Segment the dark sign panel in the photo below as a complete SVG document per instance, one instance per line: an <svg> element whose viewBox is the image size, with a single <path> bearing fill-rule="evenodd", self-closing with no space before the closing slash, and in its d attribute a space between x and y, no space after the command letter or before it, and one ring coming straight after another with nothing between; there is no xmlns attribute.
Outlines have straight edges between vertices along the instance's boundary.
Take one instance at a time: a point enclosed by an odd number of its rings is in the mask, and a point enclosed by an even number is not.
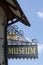
<svg viewBox="0 0 43 65"><path fill-rule="evenodd" d="M37 45L7 45L6 48L6 52L7 58L38 58L38 54Z"/></svg>

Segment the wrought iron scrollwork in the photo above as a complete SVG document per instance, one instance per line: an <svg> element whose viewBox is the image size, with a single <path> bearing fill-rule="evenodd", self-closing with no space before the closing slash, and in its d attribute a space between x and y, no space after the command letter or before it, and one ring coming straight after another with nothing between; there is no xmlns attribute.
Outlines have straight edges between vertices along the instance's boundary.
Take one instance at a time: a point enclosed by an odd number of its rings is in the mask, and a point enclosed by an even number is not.
<svg viewBox="0 0 43 65"><path fill-rule="evenodd" d="M23 36L24 34L25 33L21 30L19 31L17 26L15 25L11 26L8 26L7 31L7 36L8 42L12 43L10 44L16 43L16 45L19 41L19 36Z"/></svg>
<svg viewBox="0 0 43 65"><path fill-rule="evenodd" d="M36 39L32 39L32 41L31 42L26 39L25 39L25 37L23 36L24 35L24 32L22 30L18 30L18 27L16 25L13 25L13 26L9 26L7 30L7 41L8 41L8 44L11 44L11 45L36 45L38 42ZM20 38L22 37L23 39L21 41ZM23 40L24 39L24 40ZM25 41L24 41L25 40Z"/></svg>

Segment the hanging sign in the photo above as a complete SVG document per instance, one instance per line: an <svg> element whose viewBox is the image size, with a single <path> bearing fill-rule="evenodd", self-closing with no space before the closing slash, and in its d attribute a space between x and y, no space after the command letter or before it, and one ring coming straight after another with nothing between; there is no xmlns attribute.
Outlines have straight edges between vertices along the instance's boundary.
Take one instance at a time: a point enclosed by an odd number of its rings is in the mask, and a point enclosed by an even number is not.
<svg viewBox="0 0 43 65"><path fill-rule="evenodd" d="M37 58L38 56L38 54L37 45L7 45L6 48L6 54L7 58Z"/></svg>
<svg viewBox="0 0 43 65"><path fill-rule="evenodd" d="M23 32L20 30L20 32L16 28L14 28L14 26L13 27L11 26L10 28L9 27L7 32L7 41L8 41L8 45L6 46L6 56L7 56L7 58L38 58L38 48L37 48L37 41L34 39L31 42L28 42L26 39L24 39L24 37L23 37ZM19 38L17 37L17 35L20 36ZM19 40L21 38L22 40ZM23 44L25 44L23 45ZM18 39L17 38L18 38ZM24 39L24 40L23 39Z"/></svg>

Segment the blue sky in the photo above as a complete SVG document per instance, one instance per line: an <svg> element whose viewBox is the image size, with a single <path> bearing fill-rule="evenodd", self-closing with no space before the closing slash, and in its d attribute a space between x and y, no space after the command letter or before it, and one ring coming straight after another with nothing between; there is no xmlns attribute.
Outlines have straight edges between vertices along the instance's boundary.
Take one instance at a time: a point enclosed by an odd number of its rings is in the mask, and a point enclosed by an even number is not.
<svg viewBox="0 0 43 65"><path fill-rule="evenodd" d="M21 7L27 18L30 22L31 23L31 27L26 26L23 24L19 22L20 23L16 23L17 27L18 25L19 30L23 30L24 32L24 36L30 40L35 39L39 40L38 41L38 59L33 60L35 59L27 59L29 60L25 59L26 60L20 59L22 60L18 59L17 60L15 59L11 60L13 59L8 60L8 65L43 65L43 51L42 53L43 49L43 0L18 0L19 3Z"/></svg>

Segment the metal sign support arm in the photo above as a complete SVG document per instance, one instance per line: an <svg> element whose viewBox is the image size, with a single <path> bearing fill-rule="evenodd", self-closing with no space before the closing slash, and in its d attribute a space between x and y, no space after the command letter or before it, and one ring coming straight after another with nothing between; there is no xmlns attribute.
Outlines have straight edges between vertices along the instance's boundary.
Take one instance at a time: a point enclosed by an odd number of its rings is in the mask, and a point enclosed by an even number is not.
<svg viewBox="0 0 43 65"><path fill-rule="evenodd" d="M5 65L8 65L8 59L7 61L6 51L7 39L7 25L5 25L4 28L4 55ZM6 21L6 23L7 23L7 22Z"/></svg>

